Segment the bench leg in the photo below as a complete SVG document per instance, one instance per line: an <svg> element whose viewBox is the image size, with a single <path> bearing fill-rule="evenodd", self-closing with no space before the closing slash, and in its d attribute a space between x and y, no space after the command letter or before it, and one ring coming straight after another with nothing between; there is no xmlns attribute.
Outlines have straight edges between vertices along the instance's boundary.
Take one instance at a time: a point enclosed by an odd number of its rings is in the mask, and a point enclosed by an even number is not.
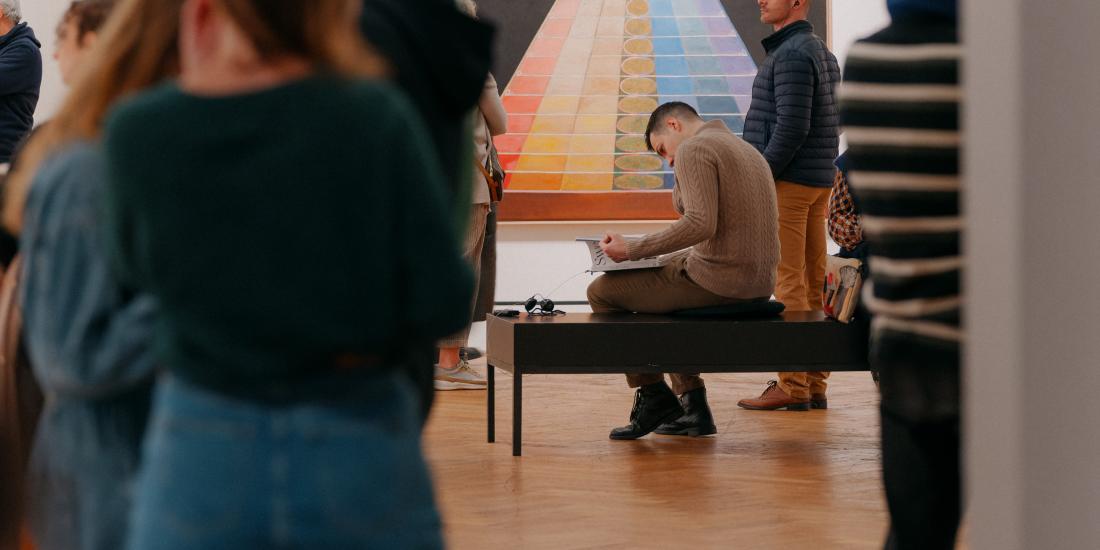
<svg viewBox="0 0 1100 550"><path fill-rule="evenodd" d="M487 439L488 443L495 443L495 374L494 376L495 367L491 364L487 366Z"/></svg>
<svg viewBox="0 0 1100 550"><path fill-rule="evenodd" d="M521 456L522 416L522 373L518 366L514 369L513 400L513 456L517 457Z"/></svg>

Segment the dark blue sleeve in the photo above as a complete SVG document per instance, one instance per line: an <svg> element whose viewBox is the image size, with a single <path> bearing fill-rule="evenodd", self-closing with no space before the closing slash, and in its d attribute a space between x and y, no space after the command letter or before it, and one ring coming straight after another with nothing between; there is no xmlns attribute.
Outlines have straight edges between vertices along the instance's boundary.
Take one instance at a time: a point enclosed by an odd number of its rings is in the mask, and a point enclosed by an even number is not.
<svg viewBox="0 0 1100 550"><path fill-rule="evenodd" d="M114 277L104 250L100 204L103 188L103 163L98 149L81 145L44 166L34 184L29 204L23 252L24 261L22 301L27 342L36 374L43 386L52 392L86 398L107 396L149 379L156 372L151 343L156 306L153 299L125 291Z"/></svg>
<svg viewBox="0 0 1100 550"><path fill-rule="evenodd" d="M20 43L0 51L0 95L8 95L23 92L32 86L37 90L41 86L42 74L42 63L40 51L32 45Z"/></svg>
<svg viewBox="0 0 1100 550"><path fill-rule="evenodd" d="M814 68L812 62L804 55L798 52L793 52L775 61L774 88L777 122L764 153L765 157L772 169L773 177L778 178L786 169L804 143L811 129L814 88Z"/></svg>

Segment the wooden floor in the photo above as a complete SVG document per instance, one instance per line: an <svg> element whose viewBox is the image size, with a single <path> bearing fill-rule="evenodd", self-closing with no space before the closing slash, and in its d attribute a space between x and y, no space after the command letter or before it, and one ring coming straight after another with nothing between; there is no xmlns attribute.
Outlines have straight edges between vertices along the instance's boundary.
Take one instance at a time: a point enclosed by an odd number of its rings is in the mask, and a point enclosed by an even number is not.
<svg viewBox="0 0 1100 550"><path fill-rule="evenodd" d="M760 394L771 375L704 375L719 432L716 437L693 439L652 435L634 442L609 441L609 428L626 423L633 397L622 376L525 376L524 457L511 457L511 376L498 373L497 444L485 443L485 391L439 392L424 446L433 468L450 549L695 548L778 549L783 548L838 549L880 548L887 524L881 481L876 390L869 373L838 373L831 378L830 410L805 412L755 412L736 408L737 399Z"/></svg>

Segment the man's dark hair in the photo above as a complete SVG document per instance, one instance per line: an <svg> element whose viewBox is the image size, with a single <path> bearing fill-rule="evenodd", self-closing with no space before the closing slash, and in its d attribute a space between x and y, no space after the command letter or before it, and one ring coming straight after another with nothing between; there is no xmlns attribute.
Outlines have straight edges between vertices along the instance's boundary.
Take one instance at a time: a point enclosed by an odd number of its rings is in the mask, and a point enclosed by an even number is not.
<svg viewBox="0 0 1100 550"><path fill-rule="evenodd" d="M645 143L649 151L653 152L654 150L651 140L651 135L662 128L663 121L670 117L679 118L683 117L688 118L700 118L697 111L693 107L686 103L673 101L660 105L652 114L648 122L645 134Z"/></svg>

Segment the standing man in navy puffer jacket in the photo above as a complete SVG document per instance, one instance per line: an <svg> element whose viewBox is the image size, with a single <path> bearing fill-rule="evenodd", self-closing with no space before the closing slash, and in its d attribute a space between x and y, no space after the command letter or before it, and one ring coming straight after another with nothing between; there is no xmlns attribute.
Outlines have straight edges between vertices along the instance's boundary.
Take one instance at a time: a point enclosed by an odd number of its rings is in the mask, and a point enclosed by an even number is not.
<svg viewBox="0 0 1100 550"><path fill-rule="evenodd" d="M762 22L773 26L776 32L763 40L767 56L755 79L751 106L746 118L744 138L761 152L770 165L778 197L781 256L775 296L790 311L822 310L820 297L826 269L826 244L825 227L829 194L836 174L834 162L838 155L839 123L836 89L840 81L840 71L835 57L807 20L812 0L758 0ZM743 400L738 404L744 408L761 410L826 408L826 372L779 373L779 381L769 385L760 398Z"/></svg>
<svg viewBox="0 0 1100 550"><path fill-rule="evenodd" d="M42 75L41 45L33 31L22 19L19 0L0 0L0 164L10 163L13 151L29 132L33 124L33 116L39 99Z"/></svg>

